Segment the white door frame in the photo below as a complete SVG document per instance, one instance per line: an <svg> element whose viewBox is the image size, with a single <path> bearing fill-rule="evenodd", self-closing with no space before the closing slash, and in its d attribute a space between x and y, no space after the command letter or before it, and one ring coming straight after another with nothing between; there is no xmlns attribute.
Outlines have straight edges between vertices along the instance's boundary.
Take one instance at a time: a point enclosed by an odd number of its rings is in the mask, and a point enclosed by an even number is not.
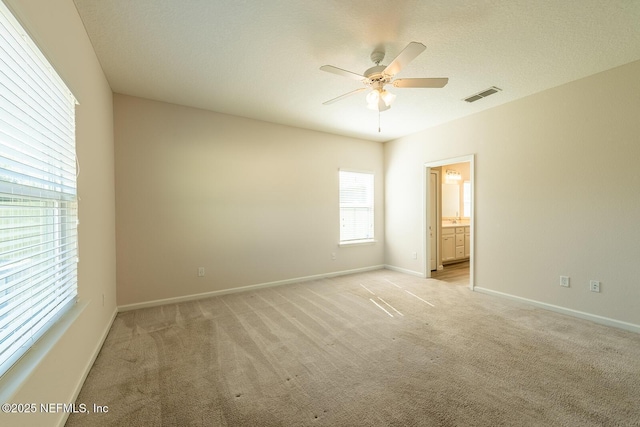
<svg viewBox="0 0 640 427"><path fill-rule="evenodd" d="M472 291L475 285L474 263L475 231L474 220L475 216L474 212L475 206L475 177L474 168L475 154L440 160L438 161L428 162L424 164L423 179L423 231L422 235L423 243L423 252L424 256L423 265L424 272L423 277L427 278L431 277L431 271L429 263L430 259L430 245L428 228L429 224L429 194L430 188L429 184L431 168L436 167L444 166L457 163L469 162L470 168L471 202L470 231L470 282L469 286ZM440 225L436 220L436 224L439 229L435 236L441 235Z"/></svg>
<svg viewBox="0 0 640 427"><path fill-rule="evenodd" d="M435 254L436 267L437 271L441 266L441 253L440 236L441 230L437 225L441 218L441 191L437 191L442 188L441 183L441 174L439 170L432 170L430 167L427 176L427 184L429 187L429 191L431 188L430 175L435 175L436 179L435 204L433 208L427 204L426 208L429 210L427 214L426 222L426 229L430 239L435 238L436 254L426 253L424 254L429 256L427 259L427 269L430 275L432 270L431 267L431 256ZM425 243L429 244L429 251L431 251L433 245L428 239ZM432 196L428 191L425 197L430 201ZM432 219L436 229L430 230ZM435 214L435 218L430 217L433 211Z"/></svg>

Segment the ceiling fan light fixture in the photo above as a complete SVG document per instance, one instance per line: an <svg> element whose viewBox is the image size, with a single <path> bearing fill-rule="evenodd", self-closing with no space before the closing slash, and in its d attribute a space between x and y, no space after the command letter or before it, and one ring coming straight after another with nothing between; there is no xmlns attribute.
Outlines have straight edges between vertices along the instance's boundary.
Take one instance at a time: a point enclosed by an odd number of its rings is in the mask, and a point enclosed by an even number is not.
<svg viewBox="0 0 640 427"><path fill-rule="evenodd" d="M380 98L380 94L378 90L373 90L366 96L366 100L370 107L371 105L376 106Z"/></svg>
<svg viewBox="0 0 640 427"><path fill-rule="evenodd" d="M384 111L389 109L392 103L397 96L393 94L384 90L374 89L368 94L366 98L367 102L367 108L376 111Z"/></svg>
<svg viewBox="0 0 640 427"><path fill-rule="evenodd" d="M391 105L394 101L396 99L396 95L385 90L383 90L380 95L381 95L381 97L384 101L387 106L391 106Z"/></svg>

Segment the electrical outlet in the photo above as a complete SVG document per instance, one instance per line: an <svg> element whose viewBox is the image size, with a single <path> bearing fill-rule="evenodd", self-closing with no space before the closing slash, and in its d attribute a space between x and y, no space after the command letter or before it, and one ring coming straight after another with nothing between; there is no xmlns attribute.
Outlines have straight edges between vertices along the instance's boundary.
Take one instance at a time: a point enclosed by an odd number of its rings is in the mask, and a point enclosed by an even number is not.
<svg viewBox="0 0 640 427"><path fill-rule="evenodd" d="M414 260L417 259L417 252L413 252L412 255L412 257Z"/></svg>
<svg viewBox="0 0 640 427"><path fill-rule="evenodd" d="M199 267L198 270L198 277L204 277L205 275L205 268L203 267Z"/></svg>
<svg viewBox="0 0 640 427"><path fill-rule="evenodd" d="M331 253L331 258L332 260L336 260L336 253L334 252Z"/></svg>
<svg viewBox="0 0 640 427"><path fill-rule="evenodd" d="M599 293L600 291L600 282L595 280L591 280L590 283L590 291Z"/></svg>
<svg viewBox="0 0 640 427"><path fill-rule="evenodd" d="M560 286L565 287L570 287L570 277L568 276L560 276Z"/></svg>

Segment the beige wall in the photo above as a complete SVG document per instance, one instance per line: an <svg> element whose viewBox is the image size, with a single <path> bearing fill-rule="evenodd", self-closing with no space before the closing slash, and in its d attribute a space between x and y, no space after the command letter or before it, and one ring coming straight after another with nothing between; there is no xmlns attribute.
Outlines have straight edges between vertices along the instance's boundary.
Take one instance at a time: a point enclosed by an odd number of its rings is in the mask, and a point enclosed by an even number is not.
<svg viewBox="0 0 640 427"><path fill-rule="evenodd" d="M115 313L115 213L112 94L72 1L66 0L4 0L8 6L23 24L73 92L79 102L76 118L77 152L81 168L78 180L79 206L79 300L87 306L10 401L18 403L72 402ZM27 416L4 416L0 413L0 425L55 425L63 419L63 414L31 414Z"/></svg>
<svg viewBox="0 0 640 427"><path fill-rule="evenodd" d="M114 95L114 114L116 150L117 260L118 305L126 305L211 292L290 279L383 265L383 145L378 143L294 128L122 95ZM375 172L375 230L378 244L339 248L338 168L366 170ZM205 267L205 277L197 277L197 267Z"/></svg>
<svg viewBox="0 0 640 427"><path fill-rule="evenodd" d="M424 163L475 153L475 260L476 286L640 326L640 265L638 261L640 230L636 223L640 215L640 170L638 166L640 125L640 61L630 64L574 82L413 135L385 144L386 218L386 263L409 270L422 271L421 257L414 261L409 255L415 250L422 255L422 200ZM593 293L588 290L589 279L601 280L601 294ZM559 275L571 276L571 288L559 287Z"/></svg>

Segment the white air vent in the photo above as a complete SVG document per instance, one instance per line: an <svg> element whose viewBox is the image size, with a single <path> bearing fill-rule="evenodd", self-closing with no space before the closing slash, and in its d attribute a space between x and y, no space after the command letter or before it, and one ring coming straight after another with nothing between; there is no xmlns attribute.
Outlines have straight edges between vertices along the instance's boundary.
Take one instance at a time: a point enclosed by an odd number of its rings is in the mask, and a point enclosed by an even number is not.
<svg viewBox="0 0 640 427"><path fill-rule="evenodd" d="M500 88L493 86L492 87L470 96L464 99L464 101L471 103L496 93L501 90Z"/></svg>

